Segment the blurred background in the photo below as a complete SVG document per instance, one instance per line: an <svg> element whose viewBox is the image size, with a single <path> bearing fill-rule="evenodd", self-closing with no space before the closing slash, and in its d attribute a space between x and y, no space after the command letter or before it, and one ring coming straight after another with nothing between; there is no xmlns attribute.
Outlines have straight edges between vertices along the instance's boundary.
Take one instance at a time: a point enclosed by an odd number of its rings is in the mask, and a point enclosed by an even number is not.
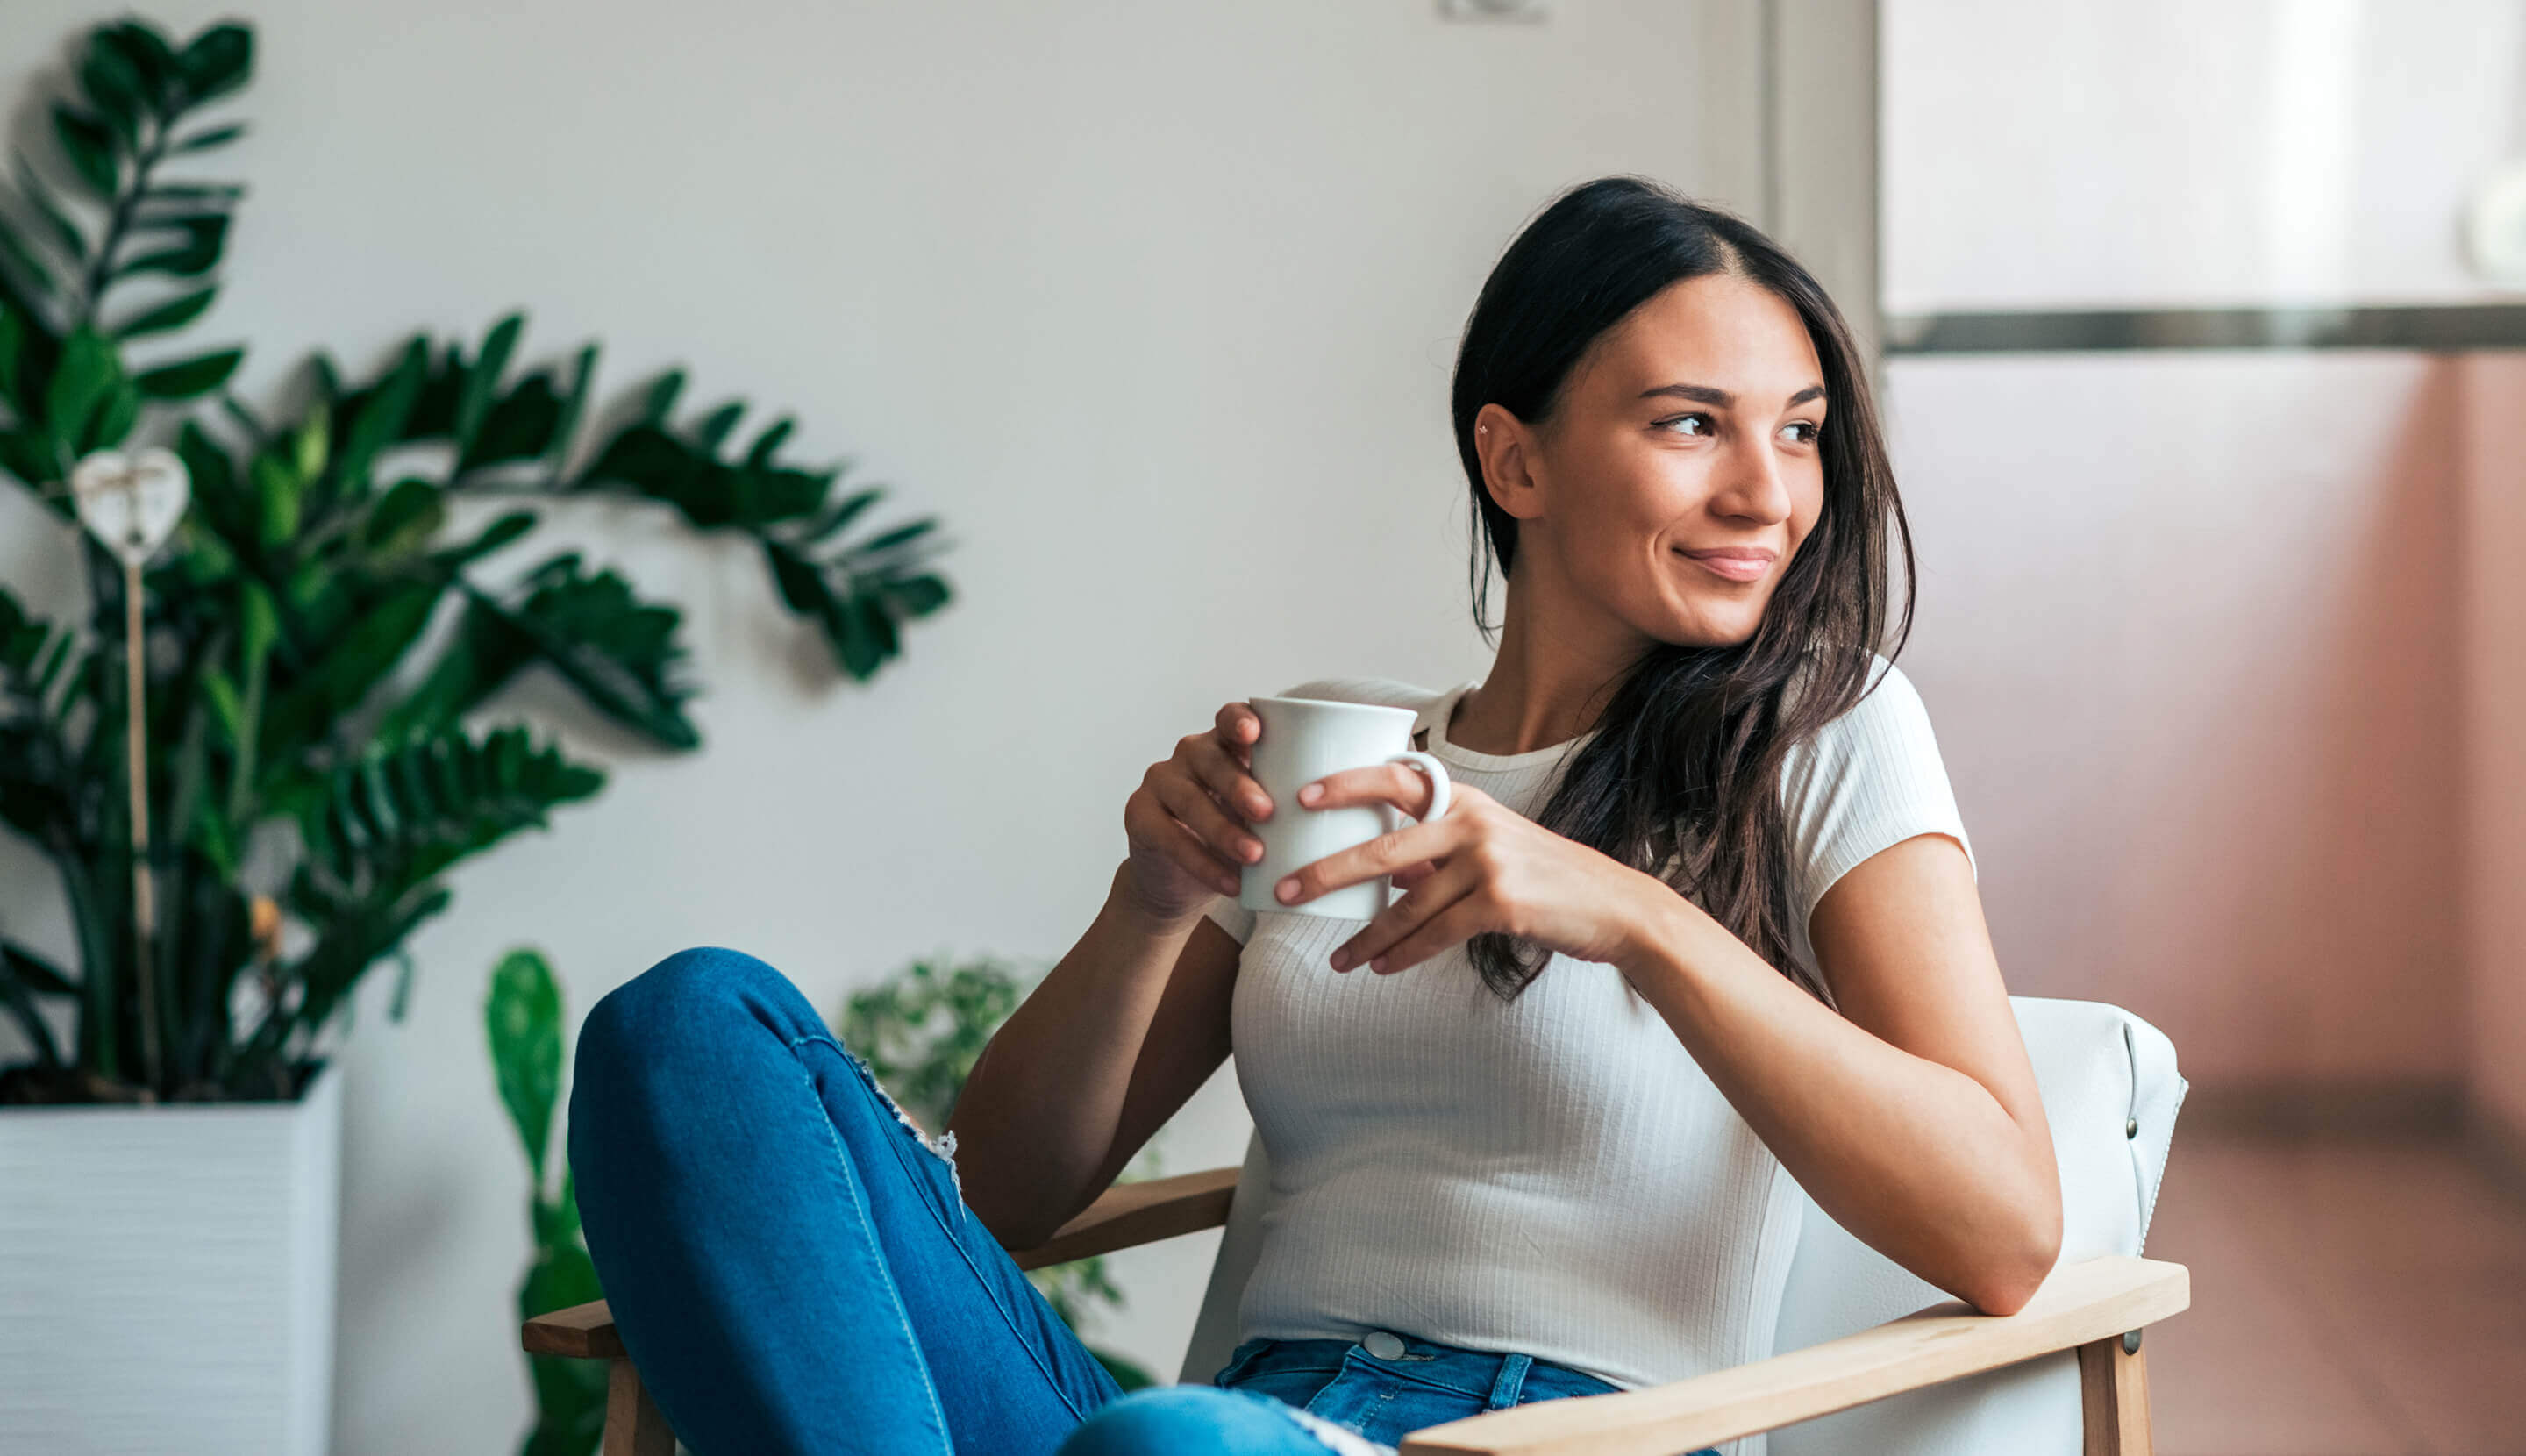
<svg viewBox="0 0 2526 1456"><path fill-rule="evenodd" d="M1466 509L1444 410L1456 333L1497 250L1560 187L1640 172L1743 213L1798 251L1874 339L1919 562L1919 619L1902 661L1934 715L2012 991L2116 1002L2167 1031L2193 1083L2149 1252L2195 1264L2195 1303L2152 1351L2162 1451L2515 1453L2526 1440L2526 216L2501 189L2526 162L2526 7L2509 0L2275 0L2049 8L1978 0L1287 0L1278 4L360 4L277 0L248 8L258 53L225 174L247 183L202 339L252 344L230 391L275 403L312 349L373 374L415 327L464 340L526 309L525 362L604 340L603 389L685 366L694 406L736 395L800 417L789 450L887 485L891 507L940 518L954 594L869 681L836 670L815 627L780 611L754 550L626 508L579 512L553 529L685 615L701 751L657 752L532 675L501 697L612 777L605 793L453 873L454 906L418 932L402 1021L390 976L368 977L338 1054L344 1111L331 1448L356 1455L514 1449L531 1401L513 1336L528 1186L483 1045L484 976L506 950L537 945L559 974L570 1017L673 948L732 944L781 965L829 1015L919 956L1051 962L1086 926L1122 852L1120 807L1146 765L1222 702L1334 673L1453 684L1485 670L1465 598ZM1208 1233L1118 1256L1101 1342L1171 1375L1216 1242ZM65 0L13 0L0 11L0 89L23 135L105 11ZM0 581L32 607L80 589L68 530L24 492L0 490ZM0 927L63 957L72 933L35 850L0 834ZM1236 1161L1247 1132L1231 1071L1203 1091L1158 1144L1169 1173ZM236 11L168 0L146 16L179 38Z"/></svg>

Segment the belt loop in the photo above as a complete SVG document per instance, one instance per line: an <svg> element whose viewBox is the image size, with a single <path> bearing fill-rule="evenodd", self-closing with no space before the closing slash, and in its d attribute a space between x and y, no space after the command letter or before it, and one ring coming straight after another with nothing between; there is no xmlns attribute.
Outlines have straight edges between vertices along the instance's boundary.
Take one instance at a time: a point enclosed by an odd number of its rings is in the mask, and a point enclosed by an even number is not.
<svg viewBox="0 0 2526 1456"><path fill-rule="evenodd" d="M1498 1410L1517 1405L1533 1357L1522 1353L1510 1353L1502 1359L1493 1386L1490 1394L1488 1409Z"/></svg>

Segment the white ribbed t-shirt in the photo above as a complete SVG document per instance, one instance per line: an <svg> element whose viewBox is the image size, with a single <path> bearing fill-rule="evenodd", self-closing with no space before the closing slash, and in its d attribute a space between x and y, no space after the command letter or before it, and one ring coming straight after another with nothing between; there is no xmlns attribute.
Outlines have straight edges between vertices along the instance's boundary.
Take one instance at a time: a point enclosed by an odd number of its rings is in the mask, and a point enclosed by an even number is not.
<svg viewBox="0 0 2526 1456"><path fill-rule="evenodd" d="M1658 1016L1611 966L1554 955L1522 996L1504 1003L1482 984L1461 946L1395 976L1332 972L1326 957L1363 922L1243 910L1223 898L1209 915L1243 946L1232 1011L1238 1079L1274 1171L1259 1258L1240 1304L1240 1337L1355 1339L1380 1329L1471 1348L1524 1352L1631 1387L1677 1380L1767 1356L1798 1226L1798 1189ZM1906 678L1884 663L1875 690L1789 756L1783 777L1797 951L1807 957L1805 921L1839 877L1879 851L1920 833L1947 833L1970 851L1925 710ZM1578 740L1522 754L1485 755L1447 740L1448 719L1473 682L1440 693L1384 679L1328 679L1300 685L1287 695L1407 707L1453 777L1529 818L1541 810Z"/></svg>

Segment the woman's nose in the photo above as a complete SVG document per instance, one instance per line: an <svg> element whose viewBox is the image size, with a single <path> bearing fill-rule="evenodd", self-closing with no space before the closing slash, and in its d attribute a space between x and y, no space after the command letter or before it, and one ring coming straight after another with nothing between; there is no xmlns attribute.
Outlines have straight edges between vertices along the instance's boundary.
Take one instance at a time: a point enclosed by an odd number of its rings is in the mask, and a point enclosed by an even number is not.
<svg viewBox="0 0 2526 1456"><path fill-rule="evenodd" d="M1776 455L1766 439L1741 442L1725 456L1711 504L1714 510L1731 518L1767 525L1787 519L1791 512L1790 493Z"/></svg>

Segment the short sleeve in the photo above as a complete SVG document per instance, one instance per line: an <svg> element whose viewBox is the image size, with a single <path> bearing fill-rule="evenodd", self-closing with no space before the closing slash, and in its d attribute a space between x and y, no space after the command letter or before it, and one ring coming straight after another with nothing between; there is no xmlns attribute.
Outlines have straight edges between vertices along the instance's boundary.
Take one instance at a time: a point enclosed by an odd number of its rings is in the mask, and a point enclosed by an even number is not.
<svg viewBox="0 0 2526 1456"><path fill-rule="evenodd" d="M1782 793L1790 836L1791 885L1800 938L1816 904L1840 878L1878 852L1923 833L1941 833L1954 838L1973 867L1973 855L1924 703L1906 677L1880 657L1876 684L1860 703L1792 750L1783 767Z"/></svg>
<svg viewBox="0 0 2526 1456"><path fill-rule="evenodd" d="M1248 941L1257 923L1257 913L1239 905L1236 897L1221 896L1216 898L1206 913L1206 918L1223 929L1241 946Z"/></svg>

